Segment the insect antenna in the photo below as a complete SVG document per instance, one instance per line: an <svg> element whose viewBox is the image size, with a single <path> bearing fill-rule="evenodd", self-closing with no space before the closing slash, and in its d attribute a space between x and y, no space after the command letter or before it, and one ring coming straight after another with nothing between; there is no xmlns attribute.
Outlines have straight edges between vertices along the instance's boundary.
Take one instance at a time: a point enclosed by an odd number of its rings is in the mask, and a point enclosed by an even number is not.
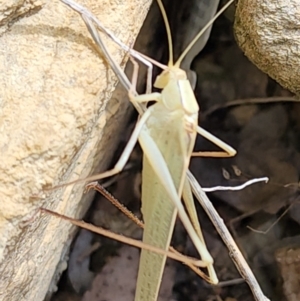
<svg viewBox="0 0 300 301"><path fill-rule="evenodd" d="M157 0L157 2L159 6L163 19L165 26L168 40L169 56L168 66L172 66L174 65L173 56L173 46L172 37L171 33L170 26L167 15L165 9L161 0Z"/></svg>
<svg viewBox="0 0 300 301"><path fill-rule="evenodd" d="M187 54L197 41L205 32L214 22L234 1L235 0L230 0L227 4L222 7L219 11L203 28L195 37L186 48L180 56L179 58L174 65L175 66L179 68L182 61Z"/></svg>

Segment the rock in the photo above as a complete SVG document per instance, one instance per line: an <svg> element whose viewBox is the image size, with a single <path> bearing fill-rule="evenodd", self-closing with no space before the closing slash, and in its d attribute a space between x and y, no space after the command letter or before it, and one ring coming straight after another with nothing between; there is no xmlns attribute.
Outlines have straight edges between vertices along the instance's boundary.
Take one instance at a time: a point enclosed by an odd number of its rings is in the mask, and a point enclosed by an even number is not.
<svg viewBox="0 0 300 301"><path fill-rule="evenodd" d="M271 0L267 1L253 0L240 0L237 5L235 23L235 31L237 42L248 58L260 69L274 79L284 87L299 95L300 91L300 71L299 67L300 61L300 54L299 49L300 45L299 34L298 34L300 26L299 12L300 0Z"/></svg>
<svg viewBox="0 0 300 301"><path fill-rule="evenodd" d="M80 216L87 207L91 195L87 196L81 205L84 184L68 187L55 191L45 199L40 199L41 193L45 187L71 181L106 169L114 152L115 147L130 112L129 102L124 97L124 92L113 93L117 83L116 78L99 55L80 16L58 1L12 1L1 1L0 22L1 27L0 78L1 91L0 96L1 159L0 168L1 182L0 191L1 201L0 224L0 282L1 300L43 300L53 277L57 265L66 251L65 246L70 239L71 225L51 217L36 215L36 209L41 206L45 206L61 213L73 216ZM87 0L84 4L113 32L124 42L131 45L135 38L151 1L102 1L100 6L93 0ZM124 65L124 54L110 42L109 48L117 63ZM65 269L65 264L61 263L61 270Z"/></svg>

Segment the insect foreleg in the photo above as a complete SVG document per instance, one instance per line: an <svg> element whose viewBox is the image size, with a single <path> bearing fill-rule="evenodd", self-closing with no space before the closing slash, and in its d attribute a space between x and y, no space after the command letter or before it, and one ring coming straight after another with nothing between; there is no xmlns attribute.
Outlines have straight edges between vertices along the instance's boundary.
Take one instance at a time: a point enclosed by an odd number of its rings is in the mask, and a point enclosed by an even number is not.
<svg viewBox="0 0 300 301"><path fill-rule="evenodd" d="M129 158L130 155L137 141L141 131L145 124L145 123L150 116L151 114L151 108L149 108L140 118L136 124L135 128L121 156L115 166L111 169L107 171L100 174L94 175L90 177L82 179L80 179L70 182L56 186L55 185L55 189L68 185L77 183L82 182L94 181L113 176L121 172Z"/></svg>

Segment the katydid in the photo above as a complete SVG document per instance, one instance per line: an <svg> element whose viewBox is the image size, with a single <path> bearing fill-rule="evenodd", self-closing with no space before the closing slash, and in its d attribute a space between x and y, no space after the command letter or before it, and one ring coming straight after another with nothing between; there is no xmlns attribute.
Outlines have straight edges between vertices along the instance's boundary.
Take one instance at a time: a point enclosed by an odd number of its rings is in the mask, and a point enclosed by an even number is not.
<svg viewBox="0 0 300 301"><path fill-rule="evenodd" d="M169 247L177 212L202 259L206 263L211 283L217 283L218 281L212 265L213 261L205 245L191 195L191 190L186 175L195 142L196 134L199 133L222 148L224 152L201 152L196 155L232 157L236 152L231 147L198 126L198 116L199 108L190 84L184 71L179 68L183 55L174 65L172 57L172 47L170 31L166 16L161 1L158 1L166 26L169 38L170 58L169 65L163 67L164 71L157 79L154 86L163 90L161 93L151 93L137 96L133 83L129 85L130 100L138 110L141 116L121 157L113 169L96 176L89 177L84 181L100 179L114 175L122 170L135 144L138 140L144 152L142 190L142 209L145 226L143 241L148 244L167 250ZM156 300L165 263L167 257L142 250L136 296L136 300ZM62 0L80 13L94 39L108 58L112 62L92 21L90 14L86 15L84 9L79 10L78 5L74 6L71 1ZM128 81L123 73L112 64L121 81L128 89ZM189 218L181 202L182 194L191 218ZM212 23L213 19L197 36L192 43L193 44ZM157 103L146 109L143 104L153 100ZM232 0L227 5L232 4Z"/></svg>
<svg viewBox="0 0 300 301"><path fill-rule="evenodd" d="M188 179L193 185L193 191L200 201L202 192L201 187L195 188L194 180L188 170L188 166L194 143L196 131L222 148L226 152L209 152L199 153L195 155L214 156L231 156L235 155L235 150L209 133L197 126L198 106L190 86L183 71L179 69L180 62L189 48L183 53L178 61L173 66L172 57L172 46L169 25L161 1L158 1L166 24L168 34L170 51L170 61L168 66L163 67L164 71L156 82L156 86L164 90L160 93L155 93L138 96L122 70L115 64L106 49L93 23L108 35L132 56L143 61L145 58L119 41L105 29L97 19L84 8L70 0L61 0L80 13L95 41L101 49L122 83L129 90L132 102L140 114L140 119L131 138L115 168L102 174L73 182L101 179L115 174L123 168L135 143L138 139L145 153L143 175L143 210L146 226L144 240L158 246L162 245L165 251L168 247L170 238L173 228L177 210L196 247L206 264L213 283L217 281L212 265L212 260L205 246L193 202L190 185L186 178L186 171L189 175ZM166 255L156 257L147 250L144 254L145 259L141 260L136 300L156 300ZM186 214L180 201L182 194L186 204L193 226ZM212 23L220 13L196 36L190 47ZM152 100L158 102L148 109L142 104ZM257 300L267 300L262 294L254 294ZM154 222L153 217L158 217L158 221L162 227L158 229ZM259 286L254 283L253 289L261 292ZM222 220L218 220L219 227L223 226ZM252 276L241 269L242 274ZM174 149L177 156L174 158L172 153ZM158 269L151 269L154 263ZM159 239L159 244L156 243L155 238ZM234 1L230 0L227 7ZM257 299L258 295L265 298ZM175 137L174 141L168 140ZM160 205L159 200L164 203ZM148 183L152 180L152 185ZM235 260L240 260L236 256Z"/></svg>

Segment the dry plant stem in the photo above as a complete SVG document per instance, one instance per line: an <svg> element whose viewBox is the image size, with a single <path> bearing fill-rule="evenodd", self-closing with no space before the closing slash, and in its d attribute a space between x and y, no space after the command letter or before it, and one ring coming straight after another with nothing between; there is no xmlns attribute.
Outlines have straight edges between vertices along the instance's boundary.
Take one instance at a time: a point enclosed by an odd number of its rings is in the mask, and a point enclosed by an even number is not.
<svg viewBox="0 0 300 301"><path fill-rule="evenodd" d="M188 171L188 177L194 194L214 225L219 234L229 250L229 254L236 266L241 275L245 280L248 284L251 290L256 301L270 301L263 293L252 271L243 256L231 235L224 223L222 218L219 215L209 200L206 195L202 190L200 185L194 177L191 172Z"/></svg>
<svg viewBox="0 0 300 301"><path fill-rule="evenodd" d="M237 234L235 230L235 223L242 221L243 219L252 215L258 212L261 209L256 209L254 210L253 210L249 212L244 213L230 220L228 224L229 224L229 228L231 231L234 237L237 237Z"/></svg>
<svg viewBox="0 0 300 301"><path fill-rule="evenodd" d="M218 285L216 286L221 287L226 287L240 284L245 282L246 281L242 278L238 278L236 279L223 281L218 283Z"/></svg>
<svg viewBox="0 0 300 301"><path fill-rule="evenodd" d="M295 204L290 204L286 210L269 226L265 231L255 229L249 226L247 226L247 228L256 233L265 235L266 234L283 218L288 212L292 207Z"/></svg>
<svg viewBox="0 0 300 301"><path fill-rule="evenodd" d="M226 104L216 105L212 106L212 107L204 112L201 117L204 118L208 116L219 109L242 105L261 104L271 103L284 102L300 102L297 98L293 97L285 97L279 96L281 97L272 97L258 98L238 99L224 103Z"/></svg>
<svg viewBox="0 0 300 301"><path fill-rule="evenodd" d="M130 211L113 196L102 186L97 182L93 182L86 185L86 189L88 190L93 189L99 192L100 193L108 200L118 209L141 228L144 229L144 223L136 216ZM184 262L185 266L186 265L190 268L199 276L209 283L211 283L211 279L207 275L194 265L187 262ZM186 256L179 252L171 246L170 245L169 250L169 251L181 256Z"/></svg>
<svg viewBox="0 0 300 301"><path fill-rule="evenodd" d="M177 252L176 254L171 252L160 249L150 245L148 245L140 241L123 236L104 229L100 227L97 227L89 223L66 216L45 208L40 208L40 211L62 219L71 222L72 224L93 232L107 237L115 240L141 249L145 249L152 252L160 254L181 262L188 265L192 265L200 267L206 267L206 264L201 261L181 254Z"/></svg>
<svg viewBox="0 0 300 301"><path fill-rule="evenodd" d="M201 189L205 192L222 191L236 191L241 190L247 187L247 186L254 185L252 184L263 182L268 183L269 179L268 177L263 177L261 178L256 178L249 180L242 184L237 186L218 186L207 188L203 188Z"/></svg>

